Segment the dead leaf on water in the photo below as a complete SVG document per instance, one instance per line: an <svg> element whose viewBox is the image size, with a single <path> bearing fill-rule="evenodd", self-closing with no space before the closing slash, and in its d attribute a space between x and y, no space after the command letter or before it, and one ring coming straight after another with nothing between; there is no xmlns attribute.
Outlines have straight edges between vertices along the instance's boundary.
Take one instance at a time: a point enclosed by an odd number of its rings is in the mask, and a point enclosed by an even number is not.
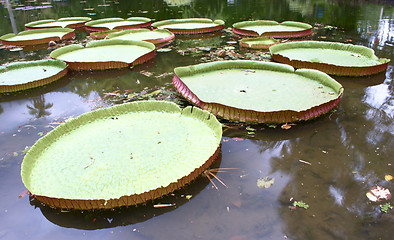
<svg viewBox="0 0 394 240"><path fill-rule="evenodd" d="M148 77L152 76L153 74L153 73L143 70L144 71L140 71L140 73Z"/></svg>
<svg viewBox="0 0 394 240"><path fill-rule="evenodd" d="M386 189L380 186L375 186L371 188L370 191L366 193L367 198L371 201L375 202L383 200L387 200L391 199L391 194L389 190L390 189Z"/></svg>
<svg viewBox="0 0 394 240"><path fill-rule="evenodd" d="M241 208L242 204L242 201L240 200L235 200L237 201L233 201L232 203L235 207L240 208Z"/></svg>
<svg viewBox="0 0 394 240"><path fill-rule="evenodd" d="M267 176L268 177L263 178L259 178L257 181L257 186L260 188L267 188L271 187L274 183L274 178L271 178Z"/></svg>
<svg viewBox="0 0 394 240"><path fill-rule="evenodd" d="M291 128L292 127L291 124L286 123L282 125L281 128L285 130L287 130Z"/></svg>
<svg viewBox="0 0 394 240"><path fill-rule="evenodd" d="M18 198L23 198L31 193L26 189L24 191L19 194Z"/></svg>
<svg viewBox="0 0 394 240"><path fill-rule="evenodd" d="M386 175L385 176L385 180L387 181L391 181L393 178L393 176L388 174Z"/></svg>

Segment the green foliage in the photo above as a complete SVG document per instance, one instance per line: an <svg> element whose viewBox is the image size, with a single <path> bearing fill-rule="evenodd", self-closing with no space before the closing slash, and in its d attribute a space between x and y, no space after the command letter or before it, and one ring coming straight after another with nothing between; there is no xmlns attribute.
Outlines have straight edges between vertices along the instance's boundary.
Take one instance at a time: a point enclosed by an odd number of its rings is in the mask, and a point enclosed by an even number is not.
<svg viewBox="0 0 394 240"><path fill-rule="evenodd" d="M310 208L308 207L310 206L302 201L294 201L293 204L294 207L298 207L306 209Z"/></svg>
<svg viewBox="0 0 394 240"><path fill-rule="evenodd" d="M383 213L387 213L389 209L393 209L393 206L390 205L390 203L386 203L382 205L380 205L380 209Z"/></svg>

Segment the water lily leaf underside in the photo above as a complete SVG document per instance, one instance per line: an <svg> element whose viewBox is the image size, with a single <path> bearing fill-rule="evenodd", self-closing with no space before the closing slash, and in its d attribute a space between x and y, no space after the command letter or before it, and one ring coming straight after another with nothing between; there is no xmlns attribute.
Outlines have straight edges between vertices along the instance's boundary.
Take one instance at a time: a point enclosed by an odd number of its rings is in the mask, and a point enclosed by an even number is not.
<svg viewBox="0 0 394 240"><path fill-rule="evenodd" d="M182 110L175 103L154 101L141 101L116 106L84 114L58 127L36 142L24 158L21 172L23 181L28 190L39 200L53 207L72 209L93 209L110 208L133 205L163 196L189 183L205 170L217 157L222 134L221 125L213 115L206 111L196 108L188 107Z"/></svg>
<svg viewBox="0 0 394 240"><path fill-rule="evenodd" d="M149 42L128 40L111 39L109 40L105 40L89 42L85 47L76 44L67 46L54 50L50 55L52 58L62 60L68 63L70 69L79 70L98 70L129 67L131 65L135 65L143 63L153 58L155 54L155 45Z"/></svg>
<svg viewBox="0 0 394 240"><path fill-rule="evenodd" d="M237 34L246 36L265 37L285 38L298 37L303 37L308 36L312 34L312 26L306 23L290 21L286 21L281 23L275 21L263 20L258 20L254 21L246 21L240 22L233 24L233 32Z"/></svg>
<svg viewBox="0 0 394 240"><path fill-rule="evenodd" d="M379 59L374 53L373 49L362 46L332 42L312 41L302 41L298 42L292 42L275 45L270 47L270 51L274 60L283 63L291 65L296 68L310 68L319 70L330 74L348 76L362 76L375 74L386 70L390 60L383 58Z"/></svg>
<svg viewBox="0 0 394 240"><path fill-rule="evenodd" d="M19 62L10 64L7 66L0 66L0 93L20 91L41 86L49 83L59 79L64 76L67 72L67 65L65 62L58 60L39 60L41 61Z"/></svg>
<svg viewBox="0 0 394 240"><path fill-rule="evenodd" d="M187 35L198 34L208 33L217 31L222 30L224 26L224 22L221 20L216 20L214 21L210 19L204 18L187 18L185 19L175 19L165 20L153 23L151 27L162 29L167 29L175 34L183 34Z"/></svg>
<svg viewBox="0 0 394 240"><path fill-rule="evenodd" d="M23 31L16 35L12 33L4 35L0 37L1 43L5 45L14 45L18 46L35 45L48 43L51 41L56 41L69 39L75 37L74 29L64 28L49 28L45 29L41 29L29 30Z"/></svg>
<svg viewBox="0 0 394 240"><path fill-rule="evenodd" d="M338 105L343 89L341 85L326 74L315 70L302 69L295 71L291 66L275 63L251 61L223 61L175 68L174 85L181 94L190 101L200 107L226 119L235 121L259 123L283 123L310 119L326 113Z"/></svg>

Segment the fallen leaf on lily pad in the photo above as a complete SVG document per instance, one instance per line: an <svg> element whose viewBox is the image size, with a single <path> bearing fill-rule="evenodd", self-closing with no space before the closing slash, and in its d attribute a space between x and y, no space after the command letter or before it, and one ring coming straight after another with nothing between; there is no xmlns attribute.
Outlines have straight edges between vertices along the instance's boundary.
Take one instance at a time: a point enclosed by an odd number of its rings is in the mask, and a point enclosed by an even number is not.
<svg viewBox="0 0 394 240"><path fill-rule="evenodd" d="M257 186L260 188L267 188L271 187L274 183L274 178L264 177L266 178L259 178L257 181Z"/></svg>
<svg viewBox="0 0 394 240"><path fill-rule="evenodd" d="M384 188L380 186L374 186L374 187L370 189L370 191L366 193L367 198L372 201L375 202L383 200L387 200L391 199L391 194L389 190Z"/></svg>

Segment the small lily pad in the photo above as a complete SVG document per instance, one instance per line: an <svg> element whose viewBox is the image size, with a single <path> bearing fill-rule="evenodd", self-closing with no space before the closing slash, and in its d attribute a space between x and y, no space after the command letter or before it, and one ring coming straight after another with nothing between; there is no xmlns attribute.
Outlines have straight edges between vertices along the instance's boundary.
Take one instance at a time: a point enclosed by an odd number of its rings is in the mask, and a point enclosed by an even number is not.
<svg viewBox="0 0 394 240"><path fill-rule="evenodd" d="M216 20L214 21L210 19L204 18L188 18L184 19L175 19L165 20L153 23L151 27L162 29L167 29L175 34L183 34L187 35L198 34L208 33L222 30L224 26L224 21L220 20Z"/></svg>
<svg viewBox="0 0 394 240"><path fill-rule="evenodd" d="M41 61L19 62L10 64L6 66L0 66L0 93L20 91L45 85L61 78L66 75L67 71L67 65L65 62L58 60L39 60Z"/></svg>
<svg viewBox="0 0 394 240"><path fill-rule="evenodd" d="M26 29L29 30L33 29L52 28L75 28L84 27L85 23L91 20L91 18L89 17L68 17L66 18L61 18L57 20L52 19L42 20L32 22L25 24Z"/></svg>
<svg viewBox="0 0 394 240"><path fill-rule="evenodd" d="M88 31L106 31L115 29L120 30L131 29L147 27L150 27L151 23L151 19L143 17L131 17L126 19L120 18L107 18L96 20L91 21L85 24L87 32Z"/></svg>
<svg viewBox="0 0 394 240"><path fill-rule="evenodd" d="M4 35L0 37L1 43L5 45L13 45L20 46L33 45L46 44L52 41L56 41L69 39L75 37L74 29L66 28L49 28L45 29L41 29L29 30L23 31L16 35L12 33Z"/></svg>
<svg viewBox="0 0 394 240"><path fill-rule="evenodd" d="M97 70L121 68L129 67L131 65L135 65L143 63L151 59L155 56L155 45L149 42L128 40L112 39L108 40L103 40L90 42L85 46L75 44L67 46L54 50L50 55L52 58L62 60L68 63L70 69L79 70Z"/></svg>
<svg viewBox="0 0 394 240"><path fill-rule="evenodd" d="M271 46L275 44L278 44L280 41L273 38L261 37L257 37L259 38L245 38L241 39L239 43L241 47L249 48L254 49L267 49Z"/></svg>
<svg viewBox="0 0 394 240"><path fill-rule="evenodd" d="M390 61L389 59L375 57L374 50L367 47L350 44L346 44L334 42L312 41L298 41L279 44L270 47L270 50L273 60L290 65L296 68L308 68L320 70L329 74L347 76L362 76L375 74L386 70Z"/></svg>
<svg viewBox="0 0 394 240"><path fill-rule="evenodd" d="M171 32L166 29L161 29L151 30L142 28L140 29L136 29L126 30L114 33L109 34L107 37L109 39L117 39L128 40L145 41L150 42L154 44L160 44L171 41L175 38L175 35Z"/></svg>
<svg viewBox="0 0 394 240"><path fill-rule="evenodd" d="M280 23L275 21L263 20L257 20L255 21L246 21L240 22L233 24L233 32L240 35L244 36L263 37L286 38L303 37L308 36L312 34L312 26L306 23L291 21L287 21Z"/></svg>

